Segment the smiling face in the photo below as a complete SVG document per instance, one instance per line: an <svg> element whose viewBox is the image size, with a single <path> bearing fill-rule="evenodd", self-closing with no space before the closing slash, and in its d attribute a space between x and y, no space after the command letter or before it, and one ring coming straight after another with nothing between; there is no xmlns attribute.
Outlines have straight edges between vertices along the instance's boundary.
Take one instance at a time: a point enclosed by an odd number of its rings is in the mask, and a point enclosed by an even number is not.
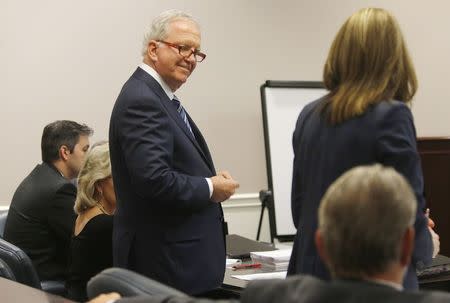
<svg viewBox="0 0 450 303"><path fill-rule="evenodd" d="M148 64L152 66L170 88L175 91L184 83L196 67L196 63L195 58L192 54L188 57L183 57L177 49L168 45L151 39L147 51L147 57L149 60ZM189 46L196 49L200 49L201 37L200 30L195 22L187 19L176 19L168 25L167 31L167 35L164 41L174 44Z"/></svg>

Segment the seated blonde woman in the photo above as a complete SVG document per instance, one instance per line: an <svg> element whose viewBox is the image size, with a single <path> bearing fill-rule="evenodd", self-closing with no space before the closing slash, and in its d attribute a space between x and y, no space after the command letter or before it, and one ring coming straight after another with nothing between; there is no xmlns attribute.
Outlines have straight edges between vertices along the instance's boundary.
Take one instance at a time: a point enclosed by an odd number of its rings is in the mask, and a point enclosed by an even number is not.
<svg viewBox="0 0 450 303"><path fill-rule="evenodd" d="M116 205L116 201L112 178L109 151L109 145L106 143L94 146L88 154L78 177L78 191L74 209L78 216L76 220L74 230L71 241L71 245L69 261L69 275L66 283L69 298L78 301L87 301L86 284L88 280L102 270L112 266L112 236L113 216Z"/></svg>

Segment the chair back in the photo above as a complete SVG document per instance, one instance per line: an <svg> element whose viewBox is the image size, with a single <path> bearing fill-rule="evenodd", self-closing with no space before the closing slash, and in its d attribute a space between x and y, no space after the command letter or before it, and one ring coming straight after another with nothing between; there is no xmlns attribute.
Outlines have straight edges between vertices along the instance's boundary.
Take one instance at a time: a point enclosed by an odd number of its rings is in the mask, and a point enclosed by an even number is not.
<svg viewBox="0 0 450 303"><path fill-rule="evenodd" d="M4 234L4 231L7 217L8 213L8 211L3 211L1 212L0 213L0 238L3 238Z"/></svg>
<svg viewBox="0 0 450 303"><path fill-rule="evenodd" d="M110 268L104 270L92 278L90 280L87 285L87 293L89 300L103 293L114 292L118 292L122 297L137 296L152 296L157 295L162 296L166 295L168 296L187 297L187 294L184 293L144 276L129 270L121 268Z"/></svg>
<svg viewBox="0 0 450 303"><path fill-rule="evenodd" d="M15 281L15 277L12 271L9 267L4 261L0 259L0 277Z"/></svg>
<svg viewBox="0 0 450 303"><path fill-rule="evenodd" d="M29 286L34 288L41 289L40 281L36 271L30 259L23 250L1 238L0 239L0 258L10 269L14 276L15 281Z"/></svg>

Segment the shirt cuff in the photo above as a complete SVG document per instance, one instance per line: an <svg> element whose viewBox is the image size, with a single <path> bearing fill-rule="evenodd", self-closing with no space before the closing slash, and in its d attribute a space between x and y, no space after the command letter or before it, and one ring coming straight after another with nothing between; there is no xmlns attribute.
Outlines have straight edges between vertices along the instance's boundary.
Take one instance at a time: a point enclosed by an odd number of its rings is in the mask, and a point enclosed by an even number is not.
<svg viewBox="0 0 450 303"><path fill-rule="evenodd" d="M213 193L213 186L212 182L210 178L205 178L208 184L209 190L209 198L211 198Z"/></svg>

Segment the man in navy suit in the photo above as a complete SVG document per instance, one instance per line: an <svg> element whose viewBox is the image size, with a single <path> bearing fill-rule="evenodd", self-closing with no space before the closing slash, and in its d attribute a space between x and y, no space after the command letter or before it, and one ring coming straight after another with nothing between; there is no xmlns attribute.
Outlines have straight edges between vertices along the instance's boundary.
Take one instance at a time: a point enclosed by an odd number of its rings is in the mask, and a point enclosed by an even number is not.
<svg viewBox="0 0 450 303"><path fill-rule="evenodd" d="M112 170L117 198L117 208L114 221L113 242L114 265L133 270L190 294L201 294L219 287L222 283L225 267L224 219L220 202L229 198L239 185L228 172L216 172L208 147L199 129L184 109L174 93L188 78L198 63L207 56L200 51L200 31L197 22L189 15L183 12L171 10L162 13L153 21L150 31L145 35L142 53L143 62L124 85L116 101L111 117L109 135Z"/></svg>

